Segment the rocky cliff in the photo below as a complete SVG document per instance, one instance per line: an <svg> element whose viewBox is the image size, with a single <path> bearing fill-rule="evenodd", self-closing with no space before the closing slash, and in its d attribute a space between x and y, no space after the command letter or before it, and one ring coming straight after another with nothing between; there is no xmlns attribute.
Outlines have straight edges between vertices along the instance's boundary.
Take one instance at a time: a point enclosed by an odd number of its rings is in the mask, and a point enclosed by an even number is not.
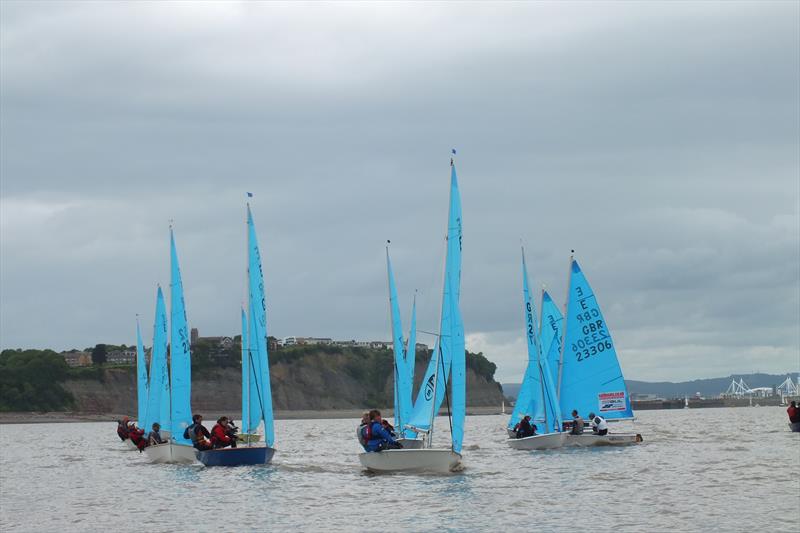
<svg viewBox="0 0 800 533"><path fill-rule="evenodd" d="M312 410L382 408L391 407L393 392L392 357L389 350L339 349L303 347L292 350L281 350L271 355L271 378L274 407L278 410ZM109 368L100 374L100 379L69 379L63 387L75 397L75 410L96 413L134 413L136 409L136 386L134 368ZM224 412L237 413L241 407L241 371L237 368L220 368L208 367L193 370L192 405L195 410L216 413ZM467 373L467 406L499 406L503 399L501 387L493 378L494 366L481 355L469 354ZM417 358L415 396L425 370L429 354L418 353Z"/></svg>

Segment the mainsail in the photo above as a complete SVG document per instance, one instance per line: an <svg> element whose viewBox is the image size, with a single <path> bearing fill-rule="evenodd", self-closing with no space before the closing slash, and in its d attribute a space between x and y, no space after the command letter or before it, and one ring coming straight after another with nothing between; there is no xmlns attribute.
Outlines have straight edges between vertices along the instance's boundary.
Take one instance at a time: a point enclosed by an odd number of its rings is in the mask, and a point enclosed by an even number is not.
<svg viewBox="0 0 800 533"><path fill-rule="evenodd" d="M554 382L547 360L543 355L542 333L536 324L539 324L529 285L524 249L522 255L523 301L528 359L528 363L525 374L514 409L508 423L508 428L513 428L523 416L530 415L538 425L541 433L548 433L554 431L560 431L561 427L557 398L553 384Z"/></svg>
<svg viewBox="0 0 800 533"><path fill-rule="evenodd" d="M466 406L465 389L465 345L463 323L459 307L462 245L462 214L455 166L451 162L451 180L444 279L439 335L435 348L417 397L410 423L415 428L432 431L433 422L447 391L447 375L452 371L451 385L452 395L452 446L454 451L460 452L462 444Z"/></svg>
<svg viewBox="0 0 800 533"><path fill-rule="evenodd" d="M138 318L136 324L137 343L136 355L137 380L137 420L141 427L145 422L147 408L148 386L148 373L145 356Z"/></svg>
<svg viewBox="0 0 800 533"><path fill-rule="evenodd" d="M190 398L191 398L191 373L190 340L186 315L183 288L180 270L173 232L170 227L171 261L170 312L170 365L172 438L180 442L188 444L188 440L183 438L184 429L191 423L192 417Z"/></svg>
<svg viewBox="0 0 800 533"><path fill-rule="evenodd" d="M543 289L542 294L542 311L540 334L542 353L545 357L552 373L553 378L558 375L559 361L560 357L563 326L563 316L559 308L552 299L547 291Z"/></svg>
<svg viewBox="0 0 800 533"><path fill-rule="evenodd" d="M249 332L247 336L250 354L250 368L254 375L253 384L256 390L250 392L250 412L257 406L260 417L264 422L265 441L268 446L272 446L274 442L274 433L273 410L268 359L267 339L266 299L260 254L256 233L249 204L247 209L248 243L248 292ZM255 428L251 424L250 431Z"/></svg>
<svg viewBox="0 0 800 533"><path fill-rule="evenodd" d="M403 433L407 433L404 427L410 416L412 407L412 400L413 374L409 376L407 361L407 353L404 343L398 298L389 252L387 247L386 254L390 312L392 327L392 332L394 359L394 405L395 427Z"/></svg>
<svg viewBox="0 0 800 533"><path fill-rule="evenodd" d="M157 290L153 340L153 345L151 350L148 397L144 429L149 430L154 422L158 422L163 432L171 432L170 393L167 359L167 345L168 341L166 309L162 290L160 285Z"/></svg>
<svg viewBox="0 0 800 533"><path fill-rule="evenodd" d="M593 292L577 261L573 259L571 264L564 337L561 360L562 365L559 394L562 415L566 418L574 408L583 417L593 412L609 419L632 418L633 414L624 379L609 330Z"/></svg>

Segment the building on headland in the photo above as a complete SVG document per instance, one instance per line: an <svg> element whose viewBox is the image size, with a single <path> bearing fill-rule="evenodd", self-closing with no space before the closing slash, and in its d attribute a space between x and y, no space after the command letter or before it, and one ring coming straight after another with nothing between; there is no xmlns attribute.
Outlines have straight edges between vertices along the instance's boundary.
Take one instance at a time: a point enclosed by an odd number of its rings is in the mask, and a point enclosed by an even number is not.
<svg viewBox="0 0 800 533"><path fill-rule="evenodd" d="M91 366L92 362L91 353L83 351L71 351L67 352L60 352L65 361L68 366L72 367L76 367Z"/></svg>
<svg viewBox="0 0 800 533"><path fill-rule="evenodd" d="M123 349L121 350L116 350L108 352L106 356L106 363L113 365L130 365L135 363L136 359L136 351L133 349Z"/></svg>
<svg viewBox="0 0 800 533"><path fill-rule="evenodd" d="M210 356L215 358L224 357L229 357L231 350L234 346L234 338L227 336L215 336L203 337L199 336L199 332L198 328L191 328L190 335L191 344L193 347L199 344L204 344L210 348L208 352Z"/></svg>
<svg viewBox="0 0 800 533"><path fill-rule="evenodd" d="M289 336L278 341L278 346L285 347L299 345L327 345L341 347L358 347L376 349L393 349L393 341L367 341L351 339L349 340L334 340L330 338L302 337L296 336ZM426 351L430 348L424 343L416 343L416 351Z"/></svg>

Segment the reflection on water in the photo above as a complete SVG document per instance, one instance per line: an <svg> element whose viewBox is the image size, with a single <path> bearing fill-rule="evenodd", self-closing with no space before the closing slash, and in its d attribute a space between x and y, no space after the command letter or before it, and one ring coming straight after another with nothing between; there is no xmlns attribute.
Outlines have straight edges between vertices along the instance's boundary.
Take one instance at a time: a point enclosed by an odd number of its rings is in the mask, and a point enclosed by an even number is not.
<svg viewBox="0 0 800 533"><path fill-rule="evenodd" d="M512 451L504 443L505 416L468 417L464 453L465 471L449 475L366 475L358 462L353 420L276 421L277 449L273 464L259 467L205 468L201 465L148 465L146 456L126 449L116 438L114 423L45 424L0 426L0 529L4 531L144 530L159 531L193 531L193 524L213 524L225 516L225 531L258 531L269 529L377 530L572 530L574 514L600 509L605 529L665 531L800 531L800 435L788 432L784 408L756 408L652 411L640 413L635 429L646 438L643 445L626 448L573 448L544 452ZM448 436L444 431L437 436L443 446ZM377 523L364 517L374 515Z"/></svg>

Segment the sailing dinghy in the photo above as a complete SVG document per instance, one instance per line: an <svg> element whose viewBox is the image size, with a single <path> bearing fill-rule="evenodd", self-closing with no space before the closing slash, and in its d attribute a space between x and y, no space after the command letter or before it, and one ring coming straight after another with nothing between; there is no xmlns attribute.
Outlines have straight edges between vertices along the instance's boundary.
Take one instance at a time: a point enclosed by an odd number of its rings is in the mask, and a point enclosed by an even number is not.
<svg viewBox="0 0 800 533"><path fill-rule="evenodd" d="M561 356L559 387L558 393L562 416L570 418L573 409L583 416L593 412L610 421L633 420L633 413L624 378L610 332L591 287L576 260L571 256ZM634 433L620 433L601 435L586 433L579 435L568 434L564 444L568 446L628 445L642 442L641 434Z"/></svg>
<svg viewBox="0 0 800 533"><path fill-rule="evenodd" d="M248 295L248 314L242 309L242 386L243 390L242 403L242 432L247 435L246 445L233 448L223 448L196 452L197 459L206 466L229 466L258 465L270 462L274 454L274 424L267 341L266 299L260 254L252 215L248 203L247 208L247 232L248 264L247 273ZM263 422L264 444L259 444L251 437Z"/></svg>
<svg viewBox="0 0 800 533"><path fill-rule="evenodd" d="M169 403L169 427L171 434L167 443L146 447L145 452L149 460L154 463L195 463L195 451L189 440L184 438L184 432L192 418L190 401L191 381L190 340L186 315L182 281L173 231L170 226L171 283L170 288L170 378L168 399ZM157 303L155 336L152 358L166 365L166 350L160 351L164 348L161 334L166 340L166 326L159 327L165 316L162 296ZM159 406L159 415L163 417L164 411ZM163 395L159 400L159 405L163 402Z"/></svg>
<svg viewBox="0 0 800 533"><path fill-rule="evenodd" d="M438 340L410 418L405 427L424 437L424 447L416 449L401 449L359 453L359 460L364 467L373 472L449 472L461 469L461 456L466 408L465 358L464 329L459 307L462 231L461 207L455 166L451 158L450 200L446 241L446 253ZM448 412L451 428L451 444L449 448L439 449L432 448L435 417L445 397L448 401ZM447 394L447 375L451 374L452 399Z"/></svg>
<svg viewBox="0 0 800 533"><path fill-rule="evenodd" d="M553 336L549 327L542 332L538 327L538 322L529 287L524 248L522 254L523 298L528 354L528 365L515 407L508 424L509 434L521 418L529 413L534 413L533 420L541 433L522 438L510 435L506 442L512 449L523 450L542 450L562 447L565 441L558 402L548 361L542 351L542 333L549 337L547 345L551 345Z"/></svg>
<svg viewBox="0 0 800 533"><path fill-rule="evenodd" d="M416 352L416 297L412 308L411 329L409 335L408 342L404 343L398 298L389 252L387 244L386 251L387 271L389 294L390 314L392 329L394 364L394 425L397 436L397 441L406 449L414 449L423 447L423 440L417 437L415 431L405 426L411 417L412 407L413 381Z"/></svg>

